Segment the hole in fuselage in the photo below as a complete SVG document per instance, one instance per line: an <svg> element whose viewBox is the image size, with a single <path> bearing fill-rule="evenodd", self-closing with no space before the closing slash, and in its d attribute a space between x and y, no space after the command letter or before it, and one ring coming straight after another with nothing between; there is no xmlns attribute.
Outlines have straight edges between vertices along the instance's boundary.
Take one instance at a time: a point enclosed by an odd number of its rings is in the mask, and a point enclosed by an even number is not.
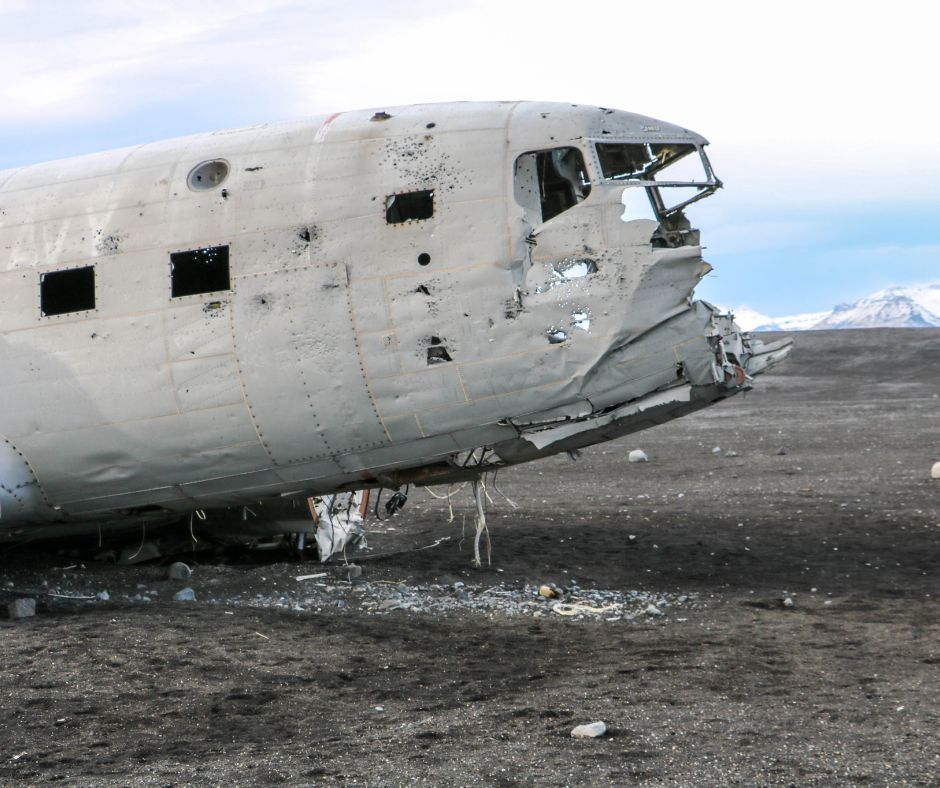
<svg viewBox="0 0 940 788"><path fill-rule="evenodd" d="M434 212L434 189L390 195L386 198L386 221L390 224L397 224L412 221L418 221L430 219Z"/></svg>
<svg viewBox="0 0 940 788"><path fill-rule="evenodd" d="M452 358L443 343L443 340L437 336L430 336L429 341L430 345L427 350L427 361L428 365L450 362Z"/></svg>

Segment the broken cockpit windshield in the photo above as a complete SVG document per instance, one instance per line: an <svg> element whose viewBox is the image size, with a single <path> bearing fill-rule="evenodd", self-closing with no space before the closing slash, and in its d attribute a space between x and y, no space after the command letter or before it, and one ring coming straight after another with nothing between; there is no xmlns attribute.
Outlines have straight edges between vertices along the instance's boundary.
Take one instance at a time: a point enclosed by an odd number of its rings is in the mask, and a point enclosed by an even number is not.
<svg viewBox="0 0 940 788"><path fill-rule="evenodd" d="M690 204L711 194L721 186L721 182L716 178L703 149L691 143L668 142L664 143L613 143L599 142L595 145L604 180L621 181L630 186L645 187L657 217L661 220ZM670 190L667 198L662 191L665 187Z"/></svg>

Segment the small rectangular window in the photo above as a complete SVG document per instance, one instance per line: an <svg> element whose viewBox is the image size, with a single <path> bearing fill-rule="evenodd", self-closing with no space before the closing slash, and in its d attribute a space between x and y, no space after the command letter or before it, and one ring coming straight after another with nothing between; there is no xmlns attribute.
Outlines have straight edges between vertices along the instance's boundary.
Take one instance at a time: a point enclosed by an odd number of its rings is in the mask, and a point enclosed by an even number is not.
<svg viewBox="0 0 940 788"><path fill-rule="evenodd" d="M391 195L386 199L386 219L389 224L400 223L415 220L425 220L433 217L434 207L434 190L424 190L401 194Z"/></svg>
<svg viewBox="0 0 940 788"><path fill-rule="evenodd" d="M226 245L173 253L170 254L172 290L172 298L230 289L229 264L229 247Z"/></svg>
<svg viewBox="0 0 940 788"><path fill-rule="evenodd" d="M57 315L67 313L91 310L95 309L95 282L94 265L78 268L42 274L40 278L41 312L43 316Z"/></svg>

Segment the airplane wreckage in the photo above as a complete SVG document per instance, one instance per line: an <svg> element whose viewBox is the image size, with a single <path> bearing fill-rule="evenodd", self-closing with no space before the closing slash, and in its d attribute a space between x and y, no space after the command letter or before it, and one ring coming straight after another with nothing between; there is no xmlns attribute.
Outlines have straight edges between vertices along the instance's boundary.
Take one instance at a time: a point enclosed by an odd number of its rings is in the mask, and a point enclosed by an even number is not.
<svg viewBox="0 0 940 788"><path fill-rule="evenodd" d="M613 439L688 414L749 388L753 377L789 353L788 341L765 345L739 330L731 317L692 297L695 285L710 269L684 209L722 187L705 154L706 139L683 128L632 113L579 105L517 102L422 105L361 112L212 133L0 172L0 366L4 371L0 438L0 540L14 541L192 519L218 528L319 535L321 558L335 553L334 517L345 507L341 538L354 531L365 490L476 481L486 472Z"/></svg>

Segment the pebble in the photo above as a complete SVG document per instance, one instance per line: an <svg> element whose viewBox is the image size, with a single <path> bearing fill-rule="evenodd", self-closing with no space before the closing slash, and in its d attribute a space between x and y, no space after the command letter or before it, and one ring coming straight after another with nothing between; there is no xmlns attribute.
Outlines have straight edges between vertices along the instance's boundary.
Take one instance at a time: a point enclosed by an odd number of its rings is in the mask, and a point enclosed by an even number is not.
<svg viewBox="0 0 940 788"><path fill-rule="evenodd" d="M36 616L36 600L32 598L20 598L13 601L8 604L8 614L11 619L19 619Z"/></svg>
<svg viewBox="0 0 940 788"><path fill-rule="evenodd" d="M940 462L935 462L931 469L931 479L940 479Z"/></svg>
<svg viewBox="0 0 940 788"><path fill-rule="evenodd" d="M791 608L795 607L795 603L792 598L786 597L782 602L783 606L787 608Z"/></svg>
<svg viewBox="0 0 940 788"><path fill-rule="evenodd" d="M107 590L103 590L96 594L96 599L100 601L110 601L110 595Z"/></svg>
<svg viewBox="0 0 940 788"><path fill-rule="evenodd" d="M660 609L654 604L650 603L645 609L644 612L649 615L654 616L660 616L664 615Z"/></svg>
<svg viewBox="0 0 940 788"><path fill-rule="evenodd" d="M173 597L174 601L196 601L196 596L194 590L191 588L187 587L175 593Z"/></svg>
<svg viewBox="0 0 940 788"><path fill-rule="evenodd" d="M722 449L717 446L712 449L712 454L718 455L722 453Z"/></svg>
<svg viewBox="0 0 940 788"><path fill-rule="evenodd" d="M635 449L630 452L628 456L628 461L632 463L644 462L648 462L648 456L643 450L639 449Z"/></svg>
<svg viewBox="0 0 940 788"><path fill-rule="evenodd" d="M596 738L604 735L607 731L607 725L602 721L598 721L589 724L585 724L577 726L572 730L570 735L575 738Z"/></svg>
<svg viewBox="0 0 940 788"><path fill-rule="evenodd" d="M186 563L180 562L175 562L168 567L167 576L169 580L188 580L192 575L192 570Z"/></svg>

